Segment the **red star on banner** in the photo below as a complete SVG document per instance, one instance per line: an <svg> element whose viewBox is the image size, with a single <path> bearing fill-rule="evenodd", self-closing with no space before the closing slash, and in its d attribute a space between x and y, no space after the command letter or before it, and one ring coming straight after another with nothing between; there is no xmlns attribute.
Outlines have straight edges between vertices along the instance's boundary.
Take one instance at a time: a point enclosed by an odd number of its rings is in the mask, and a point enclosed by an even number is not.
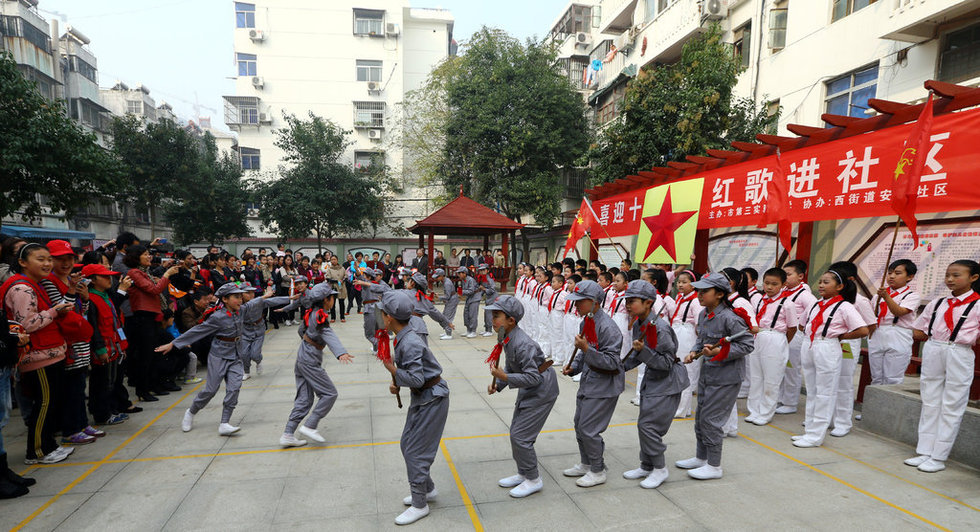
<svg viewBox="0 0 980 532"><path fill-rule="evenodd" d="M691 218L698 211L678 212L673 212L671 199L670 188L668 187L665 198L660 211L657 215L644 217L643 222L651 232L650 240L644 258L649 257L657 248L662 246L671 258L676 262L676 252L674 235L675 231Z"/></svg>

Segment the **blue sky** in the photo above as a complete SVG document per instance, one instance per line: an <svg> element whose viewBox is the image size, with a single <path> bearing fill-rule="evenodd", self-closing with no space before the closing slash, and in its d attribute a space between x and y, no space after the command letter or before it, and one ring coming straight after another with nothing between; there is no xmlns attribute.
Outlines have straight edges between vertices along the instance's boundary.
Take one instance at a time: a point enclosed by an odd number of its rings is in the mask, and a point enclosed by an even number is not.
<svg viewBox="0 0 980 532"><path fill-rule="evenodd" d="M233 94L233 81L227 78L234 74L232 36L234 25L232 0L133 0L129 2L114 0L41 0L38 7L45 19L59 19L64 33L65 20L91 39L90 47L98 59L100 86L109 87L119 78L131 86L143 82L157 102L166 101L185 119L195 117L194 104L199 101L202 116L212 116L213 126L223 129L221 95ZM412 7L438 7L449 9L455 17L454 35L457 41L464 41L482 25L501 27L520 39L532 36L543 37L566 4L568 0L411 0Z"/></svg>

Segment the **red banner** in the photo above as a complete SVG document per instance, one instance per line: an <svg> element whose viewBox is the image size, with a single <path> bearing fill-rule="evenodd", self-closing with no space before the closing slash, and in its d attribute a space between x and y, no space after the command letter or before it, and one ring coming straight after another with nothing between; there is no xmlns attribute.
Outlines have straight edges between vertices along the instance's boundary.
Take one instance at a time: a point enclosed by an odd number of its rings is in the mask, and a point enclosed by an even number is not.
<svg viewBox="0 0 980 532"><path fill-rule="evenodd" d="M869 133L782 153L781 157L790 197L790 216L793 222L884 216L895 216L890 204L894 169L913 124L906 124ZM918 194L917 213L944 212L980 209L980 189L975 178L980 169L976 153L980 144L980 109L935 116ZM754 226L760 222L767 203L767 183L773 178L776 156L771 156L703 172L684 179L705 178L698 228ZM630 236L638 233L646 187L593 202L593 206L609 236ZM600 238L607 234L595 227L592 234Z"/></svg>

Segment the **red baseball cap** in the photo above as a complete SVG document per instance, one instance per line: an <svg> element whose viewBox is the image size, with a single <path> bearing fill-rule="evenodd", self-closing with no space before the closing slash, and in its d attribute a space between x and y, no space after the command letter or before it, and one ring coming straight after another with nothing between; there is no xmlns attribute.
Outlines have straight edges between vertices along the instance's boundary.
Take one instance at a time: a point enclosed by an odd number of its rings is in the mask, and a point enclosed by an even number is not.
<svg viewBox="0 0 980 532"><path fill-rule="evenodd" d="M53 257L68 255L75 255L70 243L64 240L51 240L45 245Z"/></svg>
<svg viewBox="0 0 980 532"><path fill-rule="evenodd" d="M110 270L101 264L88 264L83 267L81 272L83 277L89 277L94 275L115 276L121 273Z"/></svg>

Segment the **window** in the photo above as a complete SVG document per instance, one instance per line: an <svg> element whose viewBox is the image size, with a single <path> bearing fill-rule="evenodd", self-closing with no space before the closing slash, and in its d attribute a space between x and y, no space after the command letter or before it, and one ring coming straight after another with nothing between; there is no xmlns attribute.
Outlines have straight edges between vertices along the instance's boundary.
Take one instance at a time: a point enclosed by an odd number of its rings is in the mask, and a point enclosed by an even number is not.
<svg viewBox="0 0 980 532"><path fill-rule="evenodd" d="M876 2L878 0L833 0L832 11L832 22L836 21L849 15L867 6Z"/></svg>
<svg viewBox="0 0 980 532"><path fill-rule="evenodd" d="M259 125L259 99L255 97L223 96L225 102L224 109L224 119L225 123L231 126L252 125Z"/></svg>
<svg viewBox="0 0 980 532"><path fill-rule="evenodd" d="M257 56L254 54L250 54L236 53L236 58L238 65L238 76L257 76Z"/></svg>
<svg viewBox="0 0 980 532"><path fill-rule="evenodd" d="M559 22L554 26L549 35L553 40L560 42L564 40L569 35L573 35L579 32L583 32L590 33L593 26L593 14L592 7L583 5L573 4L563 15Z"/></svg>
<svg viewBox="0 0 980 532"><path fill-rule="evenodd" d="M255 28L255 5L247 3L235 2L236 22L236 28Z"/></svg>
<svg viewBox="0 0 980 532"><path fill-rule="evenodd" d="M769 25L769 47L774 52L781 50L785 47L788 9L785 2L776 3L776 8L770 10Z"/></svg>
<svg viewBox="0 0 980 532"><path fill-rule="evenodd" d="M72 72L77 72L87 79L97 83L97 71L94 67L76 56L71 56L70 61L70 68Z"/></svg>
<svg viewBox="0 0 980 532"><path fill-rule="evenodd" d="M626 91L626 83L622 83L614 88L611 94L604 99L605 103L596 110L595 120L597 125L601 126L613 120L621 114L621 107Z"/></svg>
<svg viewBox="0 0 980 532"><path fill-rule="evenodd" d="M941 49L938 79L947 82L957 82L976 77L980 72L980 23L948 34L945 38Z"/></svg>
<svg viewBox="0 0 980 532"><path fill-rule="evenodd" d="M375 102L354 102L354 126L357 128L383 128L385 124L385 102Z"/></svg>
<svg viewBox="0 0 980 532"><path fill-rule="evenodd" d="M260 170L260 149L241 147L240 149L241 163L242 168L248 170Z"/></svg>
<svg viewBox="0 0 980 532"><path fill-rule="evenodd" d="M354 167L355 171L366 173L370 171L374 165L384 165L384 154L380 152L368 151L354 151Z"/></svg>
<svg viewBox="0 0 980 532"><path fill-rule="evenodd" d="M867 101L875 96L878 72L878 65L876 64L827 82L826 112L830 114L863 118L866 117L865 112L868 108Z"/></svg>
<svg viewBox="0 0 980 532"><path fill-rule="evenodd" d="M143 114L143 102L138 100L137 101L127 100L127 113L139 115Z"/></svg>
<svg viewBox="0 0 980 532"><path fill-rule="evenodd" d="M748 68L751 54L750 40L751 36L751 23L748 23L734 31L734 39L733 46L735 59L739 59L742 68Z"/></svg>
<svg viewBox="0 0 980 532"><path fill-rule="evenodd" d="M247 103L242 103L239 107L239 109L241 124L258 124L258 107L257 102L253 104Z"/></svg>
<svg viewBox="0 0 980 532"><path fill-rule="evenodd" d="M384 11L372 10L354 9L354 35L371 35L384 36Z"/></svg>
<svg viewBox="0 0 980 532"><path fill-rule="evenodd" d="M766 104L766 114L768 118L776 117L780 114L781 110L780 103L780 99L775 100L771 101ZM767 133L774 135L778 132L778 122L774 121L767 129Z"/></svg>
<svg viewBox="0 0 980 532"><path fill-rule="evenodd" d="M356 77L357 81L368 81L381 82L382 78L382 61L370 60L356 60Z"/></svg>
<svg viewBox="0 0 980 532"><path fill-rule="evenodd" d="M50 40L46 31L38 28L32 25L20 17L6 16L0 18L0 31L4 36L15 37L21 37L40 49L45 53L49 53L51 48Z"/></svg>
<svg viewBox="0 0 980 532"><path fill-rule="evenodd" d="M585 88L584 72L589 63L586 59L572 58L560 58L559 63L563 72L575 90L581 90Z"/></svg>

